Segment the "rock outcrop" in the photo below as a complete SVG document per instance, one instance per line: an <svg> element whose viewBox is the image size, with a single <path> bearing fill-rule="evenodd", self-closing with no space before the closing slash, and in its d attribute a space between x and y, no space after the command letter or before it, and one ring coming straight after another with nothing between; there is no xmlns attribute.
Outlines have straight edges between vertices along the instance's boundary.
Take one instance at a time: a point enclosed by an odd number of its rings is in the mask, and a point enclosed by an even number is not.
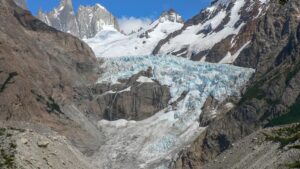
<svg viewBox="0 0 300 169"><path fill-rule="evenodd" d="M148 71L143 71L133 76L129 79L121 80L121 83L116 85L104 84L98 84L95 88L95 93L99 93L99 96L97 96L97 102L99 105L104 118L111 121L112 120L124 119L129 120L143 120L153 115L159 111L167 107L170 97L171 99L169 88L164 85L160 85L157 81L145 82L139 82L138 79L142 77L143 78L151 78L152 76L150 70Z"/></svg>

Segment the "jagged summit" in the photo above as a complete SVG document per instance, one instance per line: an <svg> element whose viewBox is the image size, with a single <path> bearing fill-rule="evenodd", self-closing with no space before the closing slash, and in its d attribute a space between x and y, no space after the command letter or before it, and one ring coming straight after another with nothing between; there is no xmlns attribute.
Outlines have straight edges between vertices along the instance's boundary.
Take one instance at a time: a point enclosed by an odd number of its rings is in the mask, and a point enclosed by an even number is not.
<svg viewBox="0 0 300 169"><path fill-rule="evenodd" d="M160 22L163 22L167 20L168 21L182 23L184 23L184 21L181 15L180 15L173 9L171 9L162 13L159 19Z"/></svg>
<svg viewBox="0 0 300 169"><path fill-rule="evenodd" d="M47 24L61 31L70 33L78 37L83 38L90 38L95 36L98 32L102 30L104 26L111 25L115 27L118 31L119 27L116 18L104 7L98 3L94 6L80 6L76 14L75 14L72 2L72 0L61 0L59 6L48 13L44 13L40 10L38 14L38 18L43 21Z"/></svg>

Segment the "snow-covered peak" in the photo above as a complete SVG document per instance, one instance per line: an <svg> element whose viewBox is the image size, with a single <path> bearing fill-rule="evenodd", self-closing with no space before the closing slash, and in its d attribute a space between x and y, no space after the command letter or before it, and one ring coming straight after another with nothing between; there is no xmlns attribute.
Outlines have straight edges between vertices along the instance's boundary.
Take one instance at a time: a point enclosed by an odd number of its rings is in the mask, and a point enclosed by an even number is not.
<svg viewBox="0 0 300 169"><path fill-rule="evenodd" d="M252 21L253 21L264 14L268 8L268 0L214 0L210 6L191 19L186 22L184 27L174 36L170 36L160 42L153 51L153 54L169 54L189 58L193 60L213 62L232 63L236 60L241 52L251 44L250 40L249 31L255 31L251 25Z"/></svg>
<svg viewBox="0 0 300 169"><path fill-rule="evenodd" d="M159 19L160 22L171 21L169 22L174 22L183 23L184 21L181 15L180 15L173 9L169 9L171 10L162 13Z"/></svg>
<svg viewBox="0 0 300 169"><path fill-rule="evenodd" d="M108 12L106 8L100 4L98 3L97 3L93 6L86 6L80 5L78 9L78 11L84 10L88 9L92 11L92 10L96 11L94 10L101 10L107 12Z"/></svg>

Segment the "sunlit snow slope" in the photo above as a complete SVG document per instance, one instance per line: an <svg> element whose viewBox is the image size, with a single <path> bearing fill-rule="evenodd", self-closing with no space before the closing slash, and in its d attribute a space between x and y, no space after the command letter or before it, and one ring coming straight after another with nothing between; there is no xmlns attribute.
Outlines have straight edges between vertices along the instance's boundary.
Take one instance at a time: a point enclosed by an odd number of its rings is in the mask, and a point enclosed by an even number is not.
<svg viewBox="0 0 300 169"><path fill-rule="evenodd" d="M183 24L182 17L175 12L176 11L171 10L162 14L160 18L147 27L135 33L129 35L125 35L114 29L106 27L93 38L89 39L84 39L85 42L88 43L98 57L114 57L121 56L144 55L150 55L159 41L167 37L171 33L182 28Z"/></svg>
<svg viewBox="0 0 300 169"><path fill-rule="evenodd" d="M132 57L121 57L105 58L102 67L105 72L99 79L98 83L118 83L118 79L128 78L142 70L146 70L150 67L152 67L154 77L152 79L170 87L172 99L169 101L171 103L181 96L182 92L187 92L187 96L176 105L172 105L153 116L143 121L131 121L121 120L109 122L105 120L99 121L98 126L105 136L106 142L93 157L93 162L98 168L109 169L158 168L166 168L180 150L194 141L197 136L206 128L200 128L198 122L201 111L201 109L209 95L222 102L230 96L239 96L242 88L250 78L254 70L250 69L237 67L229 65L204 63L195 62L182 58L163 56L144 56ZM138 79L151 84L151 79L143 80Z"/></svg>

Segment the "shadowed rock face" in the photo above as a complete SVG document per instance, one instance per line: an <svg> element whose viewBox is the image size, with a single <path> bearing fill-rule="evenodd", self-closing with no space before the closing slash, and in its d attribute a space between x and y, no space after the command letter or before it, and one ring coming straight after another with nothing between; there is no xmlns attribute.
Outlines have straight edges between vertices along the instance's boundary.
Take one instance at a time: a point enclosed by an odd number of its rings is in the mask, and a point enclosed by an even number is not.
<svg viewBox="0 0 300 169"><path fill-rule="evenodd" d="M142 83L136 80L142 76L145 77L152 77L151 73L143 71L139 73L126 80L122 80L121 84L114 85L100 84L96 86L96 90L100 91L106 88L106 92L102 93L98 98L97 96L97 101L101 108L103 113L103 117L108 120L116 120L120 119L135 120L142 120L152 116L159 111L168 106L168 102L171 97L170 95L169 88L164 85L160 85L157 81Z"/></svg>
<svg viewBox="0 0 300 169"><path fill-rule="evenodd" d="M205 135L198 139L187 151L183 152L182 157L178 159L177 168L191 169L199 168L206 162L210 161L225 150L231 147L232 143L250 134L259 129L269 125L269 121L284 114L294 112L299 104L300 85L300 77L299 32L300 28L299 21L300 12L299 14L300 1L294 0L289 0L285 5L281 5L275 0L270 3L268 10L264 16L259 18L254 24L256 31L251 37L252 41L251 45L241 53L235 64L242 66L255 67L256 71L255 75L249 85L237 107L225 115L219 117L212 122L210 124ZM225 145L224 140L230 143Z"/></svg>
<svg viewBox="0 0 300 169"><path fill-rule="evenodd" d="M79 88L75 89L77 93L75 97L76 102L81 103L80 107L88 112L94 112L96 107L98 113L93 118L98 120L105 119L110 121L122 119L139 121L150 117L161 110L167 107L171 96L170 95L169 87L164 85L159 84L157 81L147 82L144 83L137 80L141 77L152 77L152 74L149 69L148 71L142 71L134 75L128 79L120 79L118 84L101 83L91 86L89 91ZM93 115L93 113L87 113L89 117L89 115ZM93 100L92 102L88 100Z"/></svg>

